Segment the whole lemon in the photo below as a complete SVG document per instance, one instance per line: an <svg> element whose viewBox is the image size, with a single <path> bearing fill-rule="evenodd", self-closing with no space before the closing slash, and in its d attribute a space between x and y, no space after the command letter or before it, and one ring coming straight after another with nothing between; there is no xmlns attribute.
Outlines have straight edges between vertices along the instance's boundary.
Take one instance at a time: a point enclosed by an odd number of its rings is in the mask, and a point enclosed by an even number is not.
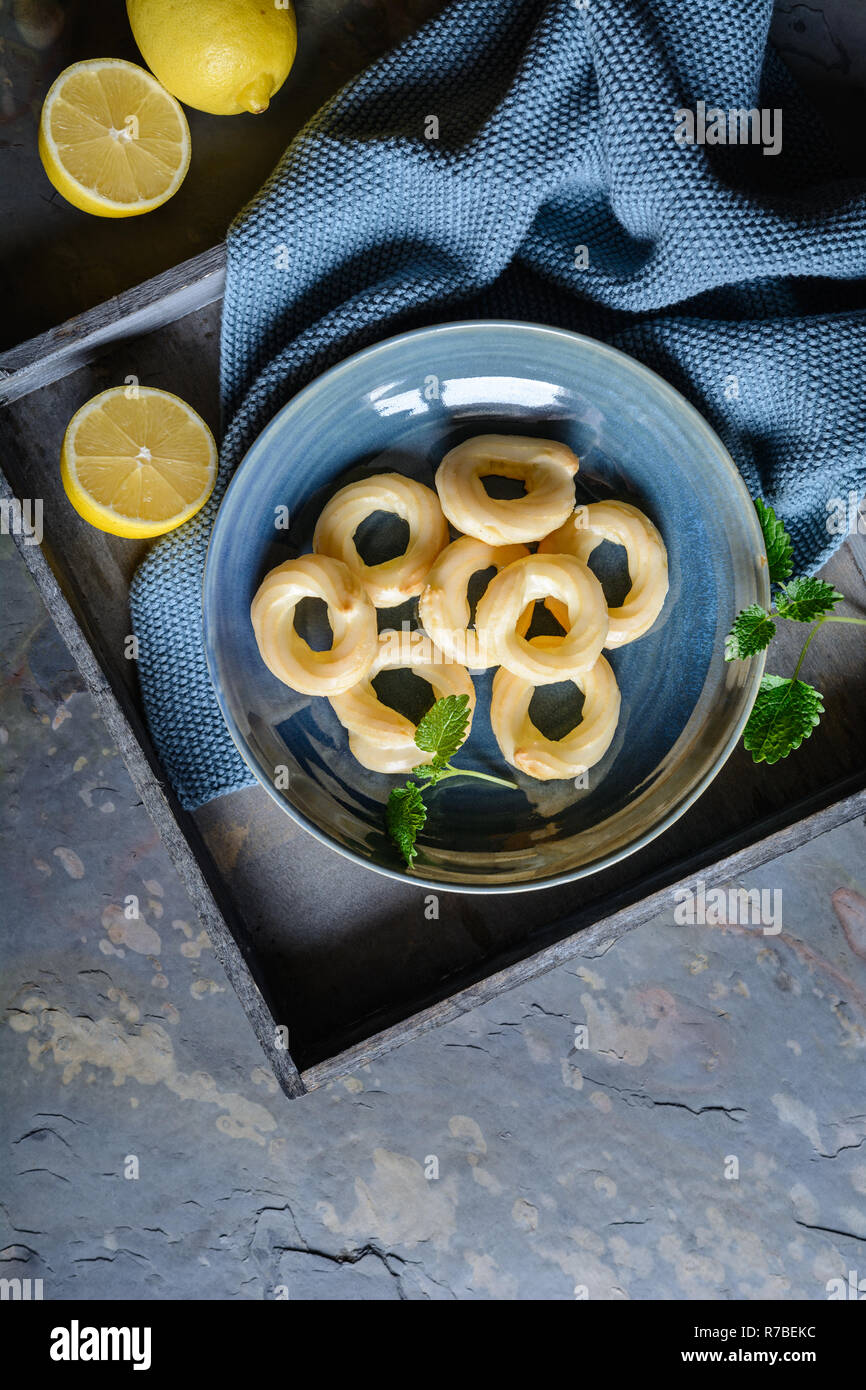
<svg viewBox="0 0 866 1390"><path fill-rule="evenodd" d="M297 30L291 0L127 0L127 11L136 42L151 72L171 94L187 105L212 114L227 115L263 112L290 72L297 48Z"/></svg>

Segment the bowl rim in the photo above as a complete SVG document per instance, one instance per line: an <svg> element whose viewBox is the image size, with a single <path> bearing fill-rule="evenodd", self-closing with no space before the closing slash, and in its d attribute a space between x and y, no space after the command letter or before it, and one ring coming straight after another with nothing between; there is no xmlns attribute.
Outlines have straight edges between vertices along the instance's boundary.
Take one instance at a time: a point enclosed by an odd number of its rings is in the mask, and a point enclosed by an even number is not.
<svg viewBox="0 0 866 1390"><path fill-rule="evenodd" d="M599 353L626 362L631 370L649 379L708 440L745 505L744 516L749 519L759 555L766 547L753 499L731 455L705 417L661 375L630 354L583 333L525 320L495 319L463 319L439 323L398 333L364 347L335 363L294 394L274 414L248 447L225 488L208 540L202 577L202 630L207 667L217 702L231 737L247 767L284 813L322 844L368 870L397 881L448 893L499 894L534 891L577 881L615 865L649 844L683 816L715 779L736 748L755 701L765 668L766 651L752 658L744 688L744 706L717 755L698 781L654 824L630 843L572 870L514 883L450 883L411 869L392 868L368 858L343 845L280 795L255 761L230 709L215 669L216 656L208 636L209 578L213 571L211 560L220 519L231 496L239 490L245 465L265 434L302 399L307 403L362 359L369 359L408 340L452 332L530 332L582 343ZM757 570L760 590L757 601L769 607L771 589L767 565Z"/></svg>

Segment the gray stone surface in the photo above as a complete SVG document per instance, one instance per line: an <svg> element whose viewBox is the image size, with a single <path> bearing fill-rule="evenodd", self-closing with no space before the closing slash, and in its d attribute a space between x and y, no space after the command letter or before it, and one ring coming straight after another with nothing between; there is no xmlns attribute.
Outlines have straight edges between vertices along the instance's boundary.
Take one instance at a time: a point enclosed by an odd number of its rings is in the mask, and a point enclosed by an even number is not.
<svg viewBox="0 0 866 1390"><path fill-rule="evenodd" d="M170 865L9 541L0 544L0 733L4 791L0 845L5 1025L0 1033L2 1056L3 1273L43 1278L46 1298L548 1299L697 1298L827 1298L826 1281L863 1266L866 1237L866 827L855 822L768 866L743 886L782 891L783 930L774 936L752 926L676 926L670 916L645 925L602 956L554 972L300 1101L289 1103L277 1091L238 1004L195 923ZM141 901L138 923L122 915L129 894Z"/></svg>

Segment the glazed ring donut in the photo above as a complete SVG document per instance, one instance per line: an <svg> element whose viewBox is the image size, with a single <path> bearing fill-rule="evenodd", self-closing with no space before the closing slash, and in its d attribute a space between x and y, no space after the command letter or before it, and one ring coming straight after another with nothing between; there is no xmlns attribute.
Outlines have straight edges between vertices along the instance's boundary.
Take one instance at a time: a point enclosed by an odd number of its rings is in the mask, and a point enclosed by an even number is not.
<svg viewBox="0 0 866 1390"><path fill-rule="evenodd" d="M393 473L375 475L349 484L337 492L323 508L316 525L313 540L313 551L342 560L358 577L375 607L395 606L420 593L432 564L449 539L448 528L435 491L409 477ZM357 551L353 537L361 523L376 511L391 512L403 518L411 528L406 552L378 564L368 566Z"/></svg>
<svg viewBox="0 0 866 1390"><path fill-rule="evenodd" d="M559 740L550 740L540 733L529 716L529 706L536 686L501 667L493 679L490 715L492 728L503 756L511 765L537 780L575 778L600 761L613 740L620 712L620 693L612 669L604 657L599 657L593 667L573 679L585 696L581 720L572 731ZM531 645L537 649L555 651L559 637L539 636L531 639Z"/></svg>
<svg viewBox="0 0 866 1390"><path fill-rule="evenodd" d="M608 613L601 584L584 563L569 554L534 554L514 562L495 576L477 606L475 627L480 640L499 662L514 674L536 685L572 679L592 666L599 656L608 633ZM534 644L525 638L519 625L527 607L540 599L560 600L565 636L556 638L556 647Z"/></svg>
<svg viewBox="0 0 866 1390"><path fill-rule="evenodd" d="M664 543L656 527L639 509L625 502L604 501L579 507L565 524L541 543L539 552L568 553L586 563L592 552L603 539L625 547L631 587L622 605L609 610L609 632L604 646L608 649L618 648L644 635L652 626L661 612L669 587L667 553ZM561 622L561 614L552 603L551 608Z"/></svg>
<svg viewBox="0 0 866 1390"><path fill-rule="evenodd" d="M579 459L569 448L555 441L516 436L483 435L468 440L445 455L436 473L435 482L444 514L459 531L495 546L540 540L566 521L574 507L574 477L579 467ZM495 499L487 494L481 479L494 475L520 480L526 485L526 496L511 499Z"/></svg>
<svg viewBox="0 0 866 1390"><path fill-rule="evenodd" d="M382 670L408 668L430 683L437 699L452 695L468 695L469 729L475 705L475 690L467 669L444 656L424 634L407 634L384 631L379 634L378 649L366 674L353 688L329 700L339 720L348 731L350 750L361 764L372 771L391 773L409 772L426 759L414 740L415 725L397 711L382 703L372 685L373 678Z"/></svg>
<svg viewBox="0 0 866 1390"><path fill-rule="evenodd" d="M358 580L342 562L326 556L305 555L281 564L266 575L251 604L251 618L260 654L271 672L287 685L306 695L331 695L347 690L363 677L377 652L377 624L375 611ZM294 627L295 606L305 597L314 597L325 601L332 630L332 644L329 650L314 651Z"/></svg>
<svg viewBox="0 0 866 1390"><path fill-rule="evenodd" d="M473 670L483 669L495 663L494 655L483 648L477 632L469 629L470 609L467 593L468 584L474 574L494 566L499 571L517 559L527 556L529 552L525 545L491 546L470 536L463 536L450 544L442 551L430 572L419 600L419 614L421 625L439 649L449 658Z"/></svg>

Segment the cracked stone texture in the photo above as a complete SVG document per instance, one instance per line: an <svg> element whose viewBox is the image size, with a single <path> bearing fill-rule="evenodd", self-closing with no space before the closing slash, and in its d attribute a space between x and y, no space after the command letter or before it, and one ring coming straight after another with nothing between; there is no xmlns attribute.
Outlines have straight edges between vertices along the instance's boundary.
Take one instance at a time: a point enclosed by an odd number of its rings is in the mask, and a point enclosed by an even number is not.
<svg viewBox="0 0 866 1390"><path fill-rule="evenodd" d="M13 547L5 537L0 545L0 743L4 790L0 850L5 1025L2 1029L3 1274L43 1279L46 1298L465 1299L826 1298L826 1282L865 1265L866 1224L866 828L858 821L768 865L741 886L782 891L783 929L777 936L735 926L676 926L670 914L645 925L600 956L575 961L295 1103L283 1099L118 757ZM130 894L140 899L137 922L123 915Z"/></svg>
<svg viewBox="0 0 866 1390"><path fill-rule="evenodd" d="M283 1099L120 762L8 538L0 538L0 868L4 1025L0 1030L2 1109L2 1275L44 1279L45 1298L378 1299L676 1298L826 1298L826 1280L864 1269L866 1228L866 827L855 822L767 866L741 886L782 890L784 929L777 937L732 926L676 927L669 915L644 925L600 957L576 961L292 1105ZM215 241L258 167L238 145L222 163L219 197L196 200L197 214L172 231L171 208L125 261L93 222L78 228L52 199L57 254L45 256L39 166L16 141L21 166L9 189L18 244L38 243L38 273L12 264L10 296L24 337ZM827 119L856 161L866 60L865 0L777 4L772 36L799 77L821 95ZM354 70L411 24L403 5L317 0L308 17L319 14L339 45L296 97L313 109L343 68ZM20 34L6 52L27 110L36 110L52 64L17 70ZM139 921L123 916L129 894L139 897ZM409 0L411 14L437 9L436 0ZM257 155L263 172L272 158L265 140ZM39 237L21 235L32 212Z"/></svg>

